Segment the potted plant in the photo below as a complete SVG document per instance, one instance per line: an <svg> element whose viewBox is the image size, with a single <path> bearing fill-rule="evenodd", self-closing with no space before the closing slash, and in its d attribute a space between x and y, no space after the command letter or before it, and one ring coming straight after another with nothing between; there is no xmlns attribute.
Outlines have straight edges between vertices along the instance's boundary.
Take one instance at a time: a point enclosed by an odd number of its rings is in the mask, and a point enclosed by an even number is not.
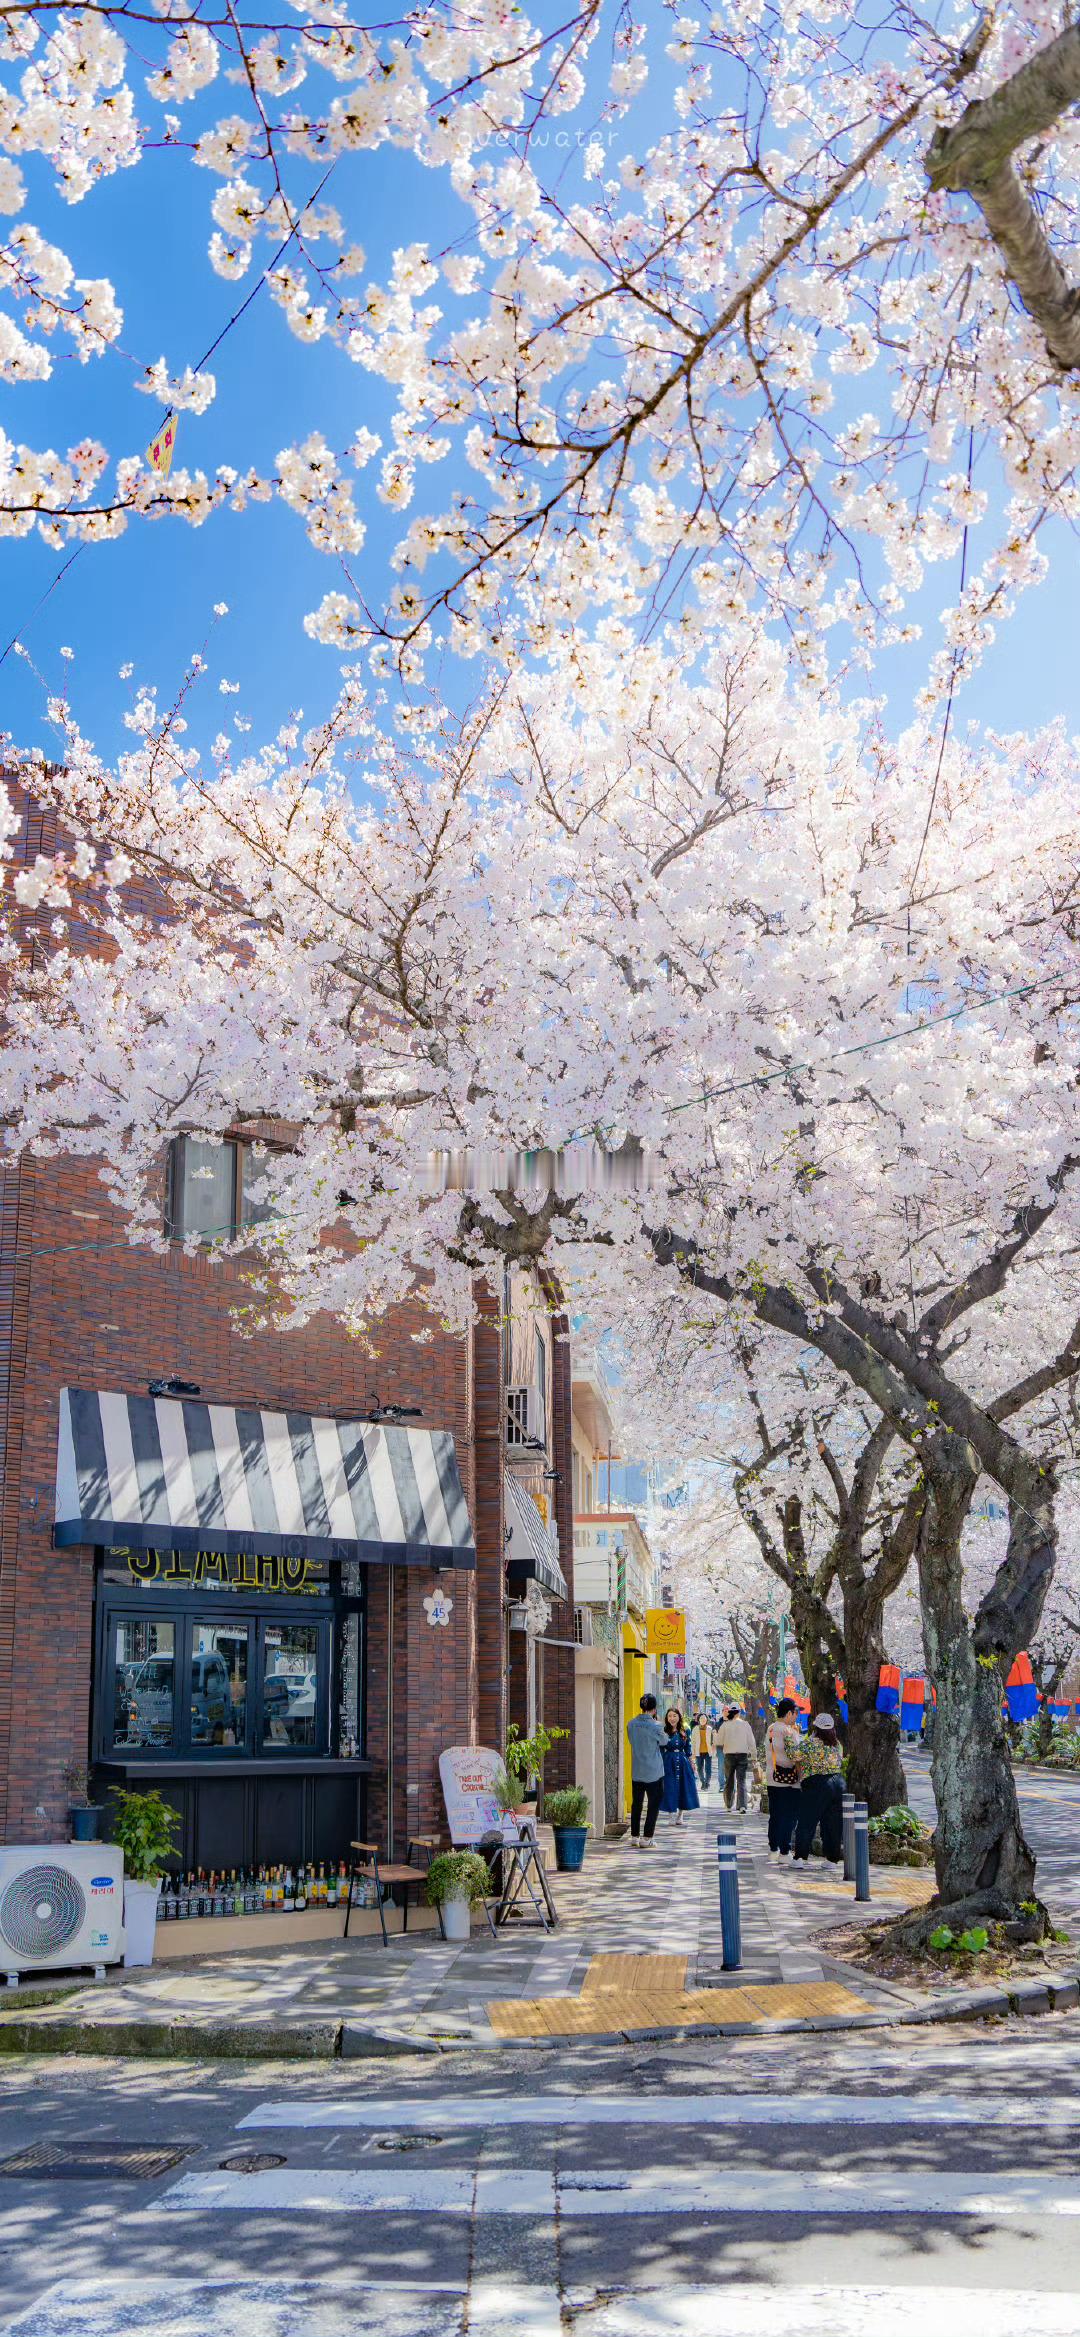
<svg viewBox="0 0 1080 2337"><path fill-rule="evenodd" d="M560 1727L548 1728L539 1723L532 1736L523 1736L512 1722L508 1730L504 1758L504 1771L507 1781L506 1793L515 1797L504 1801L499 1782L494 1790L501 1806L513 1810L520 1810L525 1806L527 1785L530 1778L542 1775L544 1759L556 1742L567 1737L570 1731Z"/></svg>
<svg viewBox="0 0 1080 2337"><path fill-rule="evenodd" d="M439 1909L446 1940L466 1941L470 1934L470 1912L472 1904L481 1900L491 1892L491 1879L487 1860L474 1851L461 1849L440 1853L433 1859L426 1878L426 1895L429 1903Z"/></svg>
<svg viewBox="0 0 1080 2337"><path fill-rule="evenodd" d="M583 1863L587 1839L589 1800L583 1788L575 1786L546 1793L544 1800L544 1819L553 1827L556 1865L559 1872L579 1871Z"/></svg>
<svg viewBox="0 0 1080 2337"><path fill-rule="evenodd" d="M180 1814L165 1803L157 1790L143 1793L116 1790L117 1813L113 1827L113 1839L123 1850L125 1874L124 1903L125 1942L124 1966L149 1965L153 1959L159 1890L165 1861L175 1851L174 1830L180 1826Z"/></svg>
<svg viewBox="0 0 1080 2337"><path fill-rule="evenodd" d="M70 1763L63 1768L63 1780L69 1796L69 1817L72 1841L86 1842L97 1840L102 1806L90 1801L88 1792L89 1772L87 1763Z"/></svg>

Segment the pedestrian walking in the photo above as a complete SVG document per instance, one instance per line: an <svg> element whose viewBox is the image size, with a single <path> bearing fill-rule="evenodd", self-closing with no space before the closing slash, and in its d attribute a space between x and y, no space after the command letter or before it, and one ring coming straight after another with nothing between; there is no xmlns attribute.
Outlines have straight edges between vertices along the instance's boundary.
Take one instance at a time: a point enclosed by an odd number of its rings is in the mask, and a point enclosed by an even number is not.
<svg viewBox="0 0 1080 2337"><path fill-rule="evenodd" d="M704 1791L708 1791L711 1785L713 1758L715 1747L715 1730L709 1717L700 1710L694 1713L691 1730L693 1752L699 1787Z"/></svg>
<svg viewBox="0 0 1080 2337"><path fill-rule="evenodd" d="M724 1799L726 1810L731 1811L734 1802L739 1810L745 1812L747 1808L747 1775L751 1763L756 1763L757 1749L752 1729L740 1707L732 1704L719 1731L717 1742L724 1759Z"/></svg>
<svg viewBox="0 0 1080 2337"><path fill-rule="evenodd" d="M797 1710L793 1698L783 1697L777 1702L774 1718L765 1734L765 1772L768 1795L768 1846L770 1854L782 1858L789 1856L800 1807L800 1785L799 1756L801 1741L797 1725Z"/></svg>
<svg viewBox="0 0 1080 2337"><path fill-rule="evenodd" d="M834 1863L842 1859L842 1812L843 1782L841 1770L841 1754L832 1715L824 1713L814 1716L809 1730L799 1745L800 1786L798 1819L794 1845L794 1858L808 1861L815 1832L820 1825L823 1856Z"/></svg>
<svg viewBox="0 0 1080 2337"><path fill-rule="evenodd" d="M626 1725L631 1751L631 1798L630 1837L633 1847L651 1847L665 1786L665 1732L657 1717L657 1701L653 1694L641 1696L639 1714ZM644 1831L642 1836L641 1823L644 1810Z"/></svg>
<svg viewBox="0 0 1080 2337"><path fill-rule="evenodd" d="M664 1728L664 1787L661 1808L674 1817L675 1826L682 1826L684 1812L700 1806L691 1748L691 1741L680 1707L670 1707L665 1715Z"/></svg>

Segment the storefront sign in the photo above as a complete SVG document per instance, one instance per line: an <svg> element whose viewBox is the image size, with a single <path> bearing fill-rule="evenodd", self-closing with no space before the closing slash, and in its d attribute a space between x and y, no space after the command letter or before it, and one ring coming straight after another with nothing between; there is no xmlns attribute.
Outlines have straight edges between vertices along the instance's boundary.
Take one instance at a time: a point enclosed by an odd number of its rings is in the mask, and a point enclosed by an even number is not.
<svg viewBox="0 0 1080 2337"><path fill-rule="evenodd" d="M495 1783L503 1774L503 1762L496 1752L480 1747L454 1747L440 1755L439 1767L451 1841L457 1846L476 1844L486 1832L500 1831L509 1839L517 1839L517 1822L504 1816L496 1796Z"/></svg>
<svg viewBox="0 0 1080 2337"><path fill-rule="evenodd" d="M686 1655L686 1622L684 1612L673 1608L648 1609L646 1616L646 1645L648 1652L667 1656Z"/></svg>
<svg viewBox="0 0 1080 2337"><path fill-rule="evenodd" d="M181 1553L173 1551L129 1550L125 1555L130 1578L143 1584L180 1590L208 1587L228 1588L281 1595L323 1590L326 1586L326 1569L307 1557L273 1556L218 1552Z"/></svg>

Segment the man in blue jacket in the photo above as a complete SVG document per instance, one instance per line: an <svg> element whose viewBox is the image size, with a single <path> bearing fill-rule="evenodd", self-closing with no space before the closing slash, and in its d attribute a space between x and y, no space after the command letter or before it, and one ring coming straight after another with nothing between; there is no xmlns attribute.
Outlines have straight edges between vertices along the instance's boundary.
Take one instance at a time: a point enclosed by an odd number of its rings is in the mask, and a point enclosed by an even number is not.
<svg viewBox="0 0 1080 2337"><path fill-rule="evenodd" d="M656 1718L657 1708L655 1695L647 1694L640 1698L640 1713L626 1726L631 1749L631 1841L634 1846L651 1847L664 1786L664 1731ZM643 1806L645 1811L644 1838L638 1843Z"/></svg>

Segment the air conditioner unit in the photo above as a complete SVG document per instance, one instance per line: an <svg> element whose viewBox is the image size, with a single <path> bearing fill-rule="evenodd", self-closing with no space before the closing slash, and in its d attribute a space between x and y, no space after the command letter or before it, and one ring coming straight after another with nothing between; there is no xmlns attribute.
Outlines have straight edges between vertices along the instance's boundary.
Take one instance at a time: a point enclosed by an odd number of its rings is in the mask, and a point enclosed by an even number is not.
<svg viewBox="0 0 1080 2337"><path fill-rule="evenodd" d="M22 1972L89 1965L98 1970L121 1959L124 1947L123 1908L123 1852L114 1845L63 1843L0 1849L0 1969L10 1981Z"/></svg>
<svg viewBox="0 0 1080 2337"><path fill-rule="evenodd" d="M533 1385L507 1389L507 1442L509 1448L528 1448L546 1444L546 1423L544 1399L541 1390Z"/></svg>

